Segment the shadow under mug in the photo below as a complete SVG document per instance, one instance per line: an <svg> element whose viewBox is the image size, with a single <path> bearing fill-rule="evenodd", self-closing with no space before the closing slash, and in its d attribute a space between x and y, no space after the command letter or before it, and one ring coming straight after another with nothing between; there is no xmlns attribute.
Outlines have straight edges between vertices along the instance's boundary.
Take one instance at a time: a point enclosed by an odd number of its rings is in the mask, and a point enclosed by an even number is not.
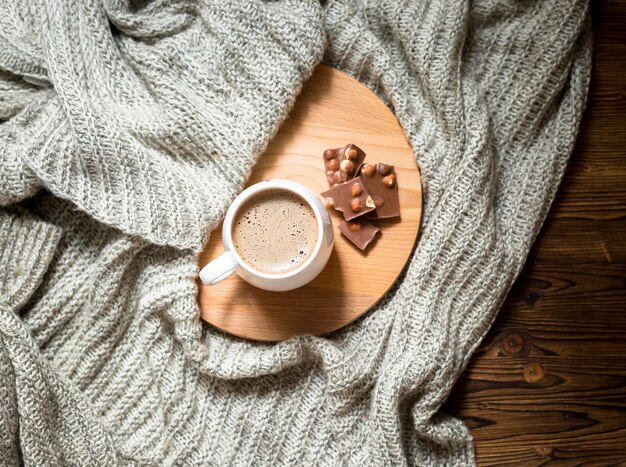
<svg viewBox="0 0 626 467"><path fill-rule="evenodd" d="M274 291L287 291L303 286L315 278L325 267L332 252L334 238L332 222L326 208L318 196L305 186L295 182L284 180L267 180L250 186L237 196L228 210L225 217L222 229L222 236L225 252L205 266L200 272L199 277L205 285L213 285L236 273L244 280L252 285L265 290ZM239 210L247 200L263 192L270 191L289 191L306 202L313 210L317 223L317 240L313 251L303 264L292 270L285 273L277 274L266 273L256 270L242 259L235 248L232 235L233 223Z"/></svg>

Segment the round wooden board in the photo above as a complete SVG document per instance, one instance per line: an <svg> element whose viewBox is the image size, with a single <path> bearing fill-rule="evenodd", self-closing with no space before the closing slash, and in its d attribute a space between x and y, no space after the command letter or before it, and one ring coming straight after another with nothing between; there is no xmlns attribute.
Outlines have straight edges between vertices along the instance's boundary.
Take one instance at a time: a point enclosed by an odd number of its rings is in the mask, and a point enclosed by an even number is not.
<svg viewBox="0 0 626 467"><path fill-rule="evenodd" d="M323 150L354 143L367 153L366 162L384 162L395 166L398 179L401 213L401 218L376 222L382 232L364 254L342 236L337 227L342 219L337 211L330 209L335 231L334 251L325 269L315 280L303 287L289 292L269 292L255 288L235 275L214 286L199 285L199 301L202 319L224 331L245 338L264 341L277 341L304 334L320 335L343 327L362 315L378 302L395 281L405 265L413 248L419 228L422 208L421 180L412 151L395 116L374 93L352 78L329 67L319 66L304 88L288 118L254 168L249 184L268 179L288 179L304 184L317 193L327 189L322 157ZM200 257L200 268L223 252L220 227L213 232L210 240Z"/></svg>

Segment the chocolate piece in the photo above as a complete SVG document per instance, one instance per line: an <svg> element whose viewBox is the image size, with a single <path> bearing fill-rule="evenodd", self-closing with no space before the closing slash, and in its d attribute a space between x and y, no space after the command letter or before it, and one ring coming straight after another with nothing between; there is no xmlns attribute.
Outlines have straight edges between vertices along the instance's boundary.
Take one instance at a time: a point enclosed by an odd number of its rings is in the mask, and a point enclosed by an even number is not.
<svg viewBox="0 0 626 467"><path fill-rule="evenodd" d="M360 217L350 221L343 221L338 227L342 234L361 250L365 250L380 230L373 224L364 218Z"/></svg>
<svg viewBox="0 0 626 467"><path fill-rule="evenodd" d="M356 162L358 160L362 157L364 159L364 152L359 148L355 145L351 144L347 144L342 155L342 157L345 159ZM362 156L361 155L362 152Z"/></svg>
<svg viewBox="0 0 626 467"><path fill-rule="evenodd" d="M347 144L345 148L341 151L340 162L340 167L342 163L346 167L352 168L353 169L346 174L346 179L343 181L346 181L356 177L364 162L366 155L364 151L357 146L353 144Z"/></svg>
<svg viewBox="0 0 626 467"><path fill-rule="evenodd" d="M323 156L325 169L327 177L327 181L330 187L343 182L341 175L339 171L340 165L340 152L343 148L338 148L334 149L329 149L325 150Z"/></svg>
<svg viewBox="0 0 626 467"><path fill-rule="evenodd" d="M373 211L375 207L374 201L369 195L367 191L363 186L363 182L359 177L340 184L335 185L331 189L321 193L321 196L332 200L334 204L335 209L341 211L346 220L350 220L354 218Z"/></svg>
<svg viewBox="0 0 626 467"><path fill-rule="evenodd" d="M352 144L348 144L345 148L328 149L324 151L324 159L325 169L327 176L327 182L331 188L339 183L343 183L356 177L358 174L366 155L360 148Z"/></svg>
<svg viewBox="0 0 626 467"><path fill-rule="evenodd" d="M373 200L376 208L373 212L368 213L367 219L380 219L400 216L400 210L397 179L394 167L386 164L379 163L375 167L371 164L367 164L362 168L362 172L359 178L363 181L363 185Z"/></svg>

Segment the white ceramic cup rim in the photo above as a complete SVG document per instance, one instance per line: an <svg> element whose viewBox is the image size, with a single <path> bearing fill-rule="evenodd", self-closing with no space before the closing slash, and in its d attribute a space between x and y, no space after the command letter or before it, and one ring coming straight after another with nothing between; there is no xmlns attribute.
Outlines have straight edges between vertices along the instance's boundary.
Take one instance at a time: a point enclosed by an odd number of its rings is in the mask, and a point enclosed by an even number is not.
<svg viewBox="0 0 626 467"><path fill-rule="evenodd" d="M275 179L276 180L268 180L254 184L246 189L237 196L229 209L229 214L226 218L222 230L222 239L227 251L231 253L239 266L255 276L269 280L286 279L294 276L309 266L320 252L324 238L324 228L321 209L309 197L317 198L312 191L300 184L291 181ZM277 274L266 273L253 268L240 257L232 239L232 230L233 222L243 204L251 198L263 192L272 190L281 191L287 191L294 194L304 201L313 211L316 217L317 229L317 238L315 247L305 262L296 268L285 273Z"/></svg>

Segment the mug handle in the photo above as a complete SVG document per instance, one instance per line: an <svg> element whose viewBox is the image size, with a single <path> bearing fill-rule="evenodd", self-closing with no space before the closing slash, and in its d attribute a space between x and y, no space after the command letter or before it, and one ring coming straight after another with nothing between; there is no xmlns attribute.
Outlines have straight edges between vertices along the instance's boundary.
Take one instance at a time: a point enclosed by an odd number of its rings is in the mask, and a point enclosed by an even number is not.
<svg viewBox="0 0 626 467"><path fill-rule="evenodd" d="M199 276L204 285L213 285L229 277L236 271L237 263L233 254L226 250L222 255L212 261L208 264L200 271Z"/></svg>

